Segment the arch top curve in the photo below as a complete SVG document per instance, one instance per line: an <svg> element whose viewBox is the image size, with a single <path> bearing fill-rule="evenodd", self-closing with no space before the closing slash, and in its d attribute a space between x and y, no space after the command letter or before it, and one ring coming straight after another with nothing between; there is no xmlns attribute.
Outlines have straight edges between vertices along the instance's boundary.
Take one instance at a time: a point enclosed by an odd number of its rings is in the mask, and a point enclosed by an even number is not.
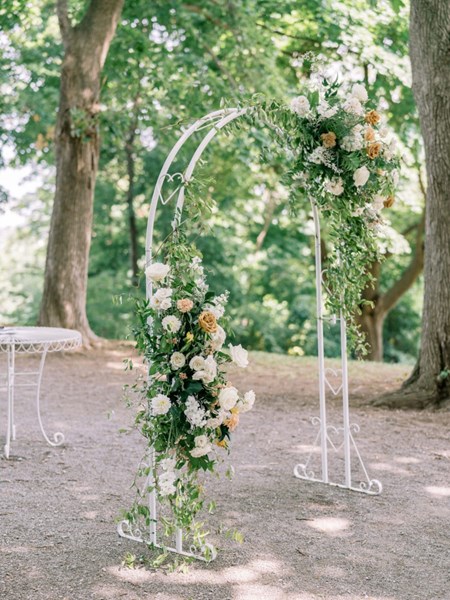
<svg viewBox="0 0 450 600"><path fill-rule="evenodd" d="M153 233L157 209L159 202L163 205L168 204L172 198L177 197L175 212L175 219L178 219L177 215L181 216L185 195L185 185L192 177L193 172L205 149L218 132L229 123L248 112L249 108L235 108L222 109L211 112L197 120L185 130L176 142L167 156L156 181L151 200L146 233L146 267L150 264L152 256ZM207 133L198 145L191 158L184 172L169 173L171 167L180 151L188 140L196 133L204 129L208 129ZM181 183L165 198L161 192L166 181L174 182L177 178Z"/></svg>

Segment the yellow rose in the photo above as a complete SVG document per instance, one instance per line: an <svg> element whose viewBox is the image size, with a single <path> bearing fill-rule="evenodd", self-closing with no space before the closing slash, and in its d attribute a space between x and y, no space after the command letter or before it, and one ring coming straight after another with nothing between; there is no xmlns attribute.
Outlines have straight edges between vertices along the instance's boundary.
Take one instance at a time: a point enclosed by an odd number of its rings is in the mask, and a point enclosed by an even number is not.
<svg viewBox="0 0 450 600"><path fill-rule="evenodd" d="M209 311L203 311L200 315L198 321L200 326L205 332L210 333L215 333L218 327L215 315Z"/></svg>
<svg viewBox="0 0 450 600"><path fill-rule="evenodd" d="M367 112L365 116L365 121L370 125L376 125L381 119L380 115L374 110L370 110L372 111Z"/></svg>
<svg viewBox="0 0 450 600"><path fill-rule="evenodd" d="M323 146L326 148L331 148L335 146L336 146L336 134L333 132L326 132L328 133L323 133L321 136Z"/></svg>
<svg viewBox="0 0 450 600"><path fill-rule="evenodd" d="M375 137L375 132L373 128L369 126L365 129L364 136L364 138L365 140L370 142L374 141Z"/></svg>
<svg viewBox="0 0 450 600"><path fill-rule="evenodd" d="M238 425L239 423L239 414L235 413L232 413L231 417L223 422L228 427L229 431L234 431Z"/></svg>
<svg viewBox="0 0 450 600"><path fill-rule="evenodd" d="M395 202L395 200L394 196L389 196L384 200L383 204L385 208L389 208L392 207Z"/></svg>
<svg viewBox="0 0 450 600"><path fill-rule="evenodd" d="M379 142L376 142L369 144L366 149L366 152L369 158L373 160L374 159L379 155L381 148L381 143Z"/></svg>

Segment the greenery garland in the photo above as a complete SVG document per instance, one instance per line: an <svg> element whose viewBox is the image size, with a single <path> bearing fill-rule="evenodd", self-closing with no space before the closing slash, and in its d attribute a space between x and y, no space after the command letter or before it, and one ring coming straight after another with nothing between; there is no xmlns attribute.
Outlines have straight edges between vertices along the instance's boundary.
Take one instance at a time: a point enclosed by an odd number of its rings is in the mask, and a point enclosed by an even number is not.
<svg viewBox="0 0 450 600"><path fill-rule="evenodd" d="M349 345L360 356L367 352L364 338L357 325L355 317L364 302L361 297L362 290L373 281L368 266L375 260L383 260L379 250L378 233L383 221L381 210L393 206L395 189L399 178L400 163L395 142L363 85L355 84L349 91L336 81L332 82L318 72L314 72L304 94L293 99L289 106L256 98L246 116L251 125L268 128L269 133L285 154L286 163L290 165L286 177L291 190L291 209L294 214L302 202L309 198L319 207L327 230L330 247L327 255L325 304L330 313L339 316L341 311L347 322Z"/></svg>
<svg viewBox="0 0 450 600"><path fill-rule="evenodd" d="M203 553L207 552L205 533L195 519L204 502L201 485L197 477L200 471L214 471L221 450L227 450L231 432L238 426L240 415L250 410L255 402L255 393L251 390L242 395L227 380L223 367L231 362L244 369L248 364L248 352L239 345L225 344L227 333L219 321L226 327L225 309L227 293L216 296L208 287L198 251L186 242L180 232L176 232L171 240L165 244L165 262L155 262L147 268L146 273L154 288L151 299L137 302L137 313L140 323L135 332L137 347L149 367L149 379L142 383L140 391L143 401L136 417L136 425L156 454L154 469L145 464L140 474L149 477L150 484L138 498L134 507L126 516L132 524L141 516L149 523L150 515L147 504L141 500L149 491L156 490L160 504L169 506L172 518L165 518L166 534L178 527L183 528L185 537L190 534L193 542Z"/></svg>

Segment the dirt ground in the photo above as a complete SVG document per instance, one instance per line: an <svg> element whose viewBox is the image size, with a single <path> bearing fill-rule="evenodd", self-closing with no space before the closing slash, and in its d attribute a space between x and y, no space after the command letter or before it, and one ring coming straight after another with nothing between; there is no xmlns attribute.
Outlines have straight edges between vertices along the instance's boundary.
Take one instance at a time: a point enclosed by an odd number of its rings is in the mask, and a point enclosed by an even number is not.
<svg viewBox="0 0 450 600"><path fill-rule="evenodd" d="M450 412L399 412L370 407L367 402L373 395L395 388L407 373L407 367L355 364L350 367L351 417L362 429L356 439L370 476L381 480L385 489L380 496L371 496L294 478L293 467L307 456L316 433L308 418L318 414L316 363L312 360L254 354L252 366L231 378L244 391L253 387L258 395L254 410L244 415L233 439L230 460L236 471L234 481L211 479L208 483L209 494L217 500L217 512L210 524L212 530L237 528L245 538L242 545L225 536L213 536L219 545L219 556L213 564L194 563L187 572L164 573L142 568L127 568L121 564L127 552L138 556L148 554L143 545L117 537L115 521L121 509L129 507L134 494L130 487L144 447L139 435L118 432L133 422L133 412L125 407L122 397L122 384L133 382L135 374L123 372L122 360L132 354L130 346L111 343L95 352L48 356L43 391L43 418L49 432L62 431L67 438L64 446L52 449L41 438L31 398L21 393L17 400L17 435L10 460L0 459L0 598L6 600L108 600L112 599L205 600L450 600ZM330 400L328 422L339 426L339 397ZM336 479L342 479L342 458L329 459ZM7 423L3 395L0 410L1 436ZM33 359L26 359L26 368L33 367Z"/></svg>

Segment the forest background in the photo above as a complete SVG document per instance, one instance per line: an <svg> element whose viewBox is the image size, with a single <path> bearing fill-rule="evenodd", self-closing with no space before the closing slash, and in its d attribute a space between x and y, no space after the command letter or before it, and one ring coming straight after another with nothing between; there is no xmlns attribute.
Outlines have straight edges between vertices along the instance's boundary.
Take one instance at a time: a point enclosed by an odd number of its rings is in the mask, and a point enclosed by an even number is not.
<svg viewBox="0 0 450 600"><path fill-rule="evenodd" d="M403 163L401 183L394 207L386 211L382 242L385 260L371 266L378 279L376 287L364 292L373 305L365 308L360 320L372 348L369 359L413 364L418 354L422 306L423 218L426 183L423 147L411 86L411 71L408 53L408 7L401 2L332 1L215 0L194 2L126 1L101 76L101 102L98 107L101 153L95 193L94 216L88 278L87 312L91 328L101 338L128 338L133 320L133 297L144 294L143 263L146 222L151 194L160 167L182 128L222 104L244 101L256 93L287 101L299 93L307 72L301 55L314 51L338 77L366 83L398 138ZM295 217L289 214L287 193L283 187L283 162L270 146L263 131L243 129L236 135L223 134L207 150L201 174L209 183L201 189L206 203L214 202L212 216L201 233L192 224L192 234L203 254L212 288L230 291L230 314L237 339L251 349L302 355L316 354L314 255L311 218L307 201ZM54 1L10 0L0 11L0 138L1 142L0 211L0 324L36 324L42 295L46 248L55 184L54 134L57 116L63 48ZM171 211L162 211L157 226L157 240L162 241L170 229ZM327 355L339 355L338 330L327 329ZM84 1L69 2L70 17L75 23L85 11ZM85 131L83 112L71 115L73 126ZM322 251L326 254L326 226Z"/></svg>

